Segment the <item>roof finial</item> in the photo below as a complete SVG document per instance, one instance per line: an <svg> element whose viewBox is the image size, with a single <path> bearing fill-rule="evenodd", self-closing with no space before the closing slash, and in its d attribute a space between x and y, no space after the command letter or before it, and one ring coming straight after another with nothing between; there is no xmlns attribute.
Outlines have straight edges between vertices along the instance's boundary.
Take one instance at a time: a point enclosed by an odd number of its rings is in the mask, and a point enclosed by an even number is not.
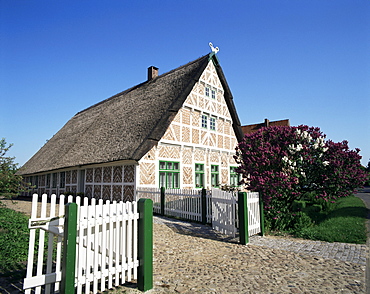
<svg viewBox="0 0 370 294"><path fill-rule="evenodd" d="M210 41L209 44L209 45L213 53L214 52L216 55L219 50L219 48L217 47L213 47L213 45Z"/></svg>

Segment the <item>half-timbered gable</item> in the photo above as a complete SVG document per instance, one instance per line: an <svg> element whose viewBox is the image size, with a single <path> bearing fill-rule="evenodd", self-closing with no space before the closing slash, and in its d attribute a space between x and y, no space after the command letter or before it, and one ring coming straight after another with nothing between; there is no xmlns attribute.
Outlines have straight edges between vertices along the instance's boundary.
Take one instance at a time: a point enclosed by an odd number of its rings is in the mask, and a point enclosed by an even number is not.
<svg viewBox="0 0 370 294"><path fill-rule="evenodd" d="M139 186L156 187L163 185L169 188L195 188L217 186L224 184L230 184L230 167L237 166L233 157L238 139L232 127L232 118L224 96L224 89L219 77L213 60L211 59L199 79L195 84L160 141L139 161ZM178 164L179 169L162 169L159 163L165 164L169 162ZM160 177L155 174L163 175L163 182ZM200 179L196 183L196 178Z"/></svg>

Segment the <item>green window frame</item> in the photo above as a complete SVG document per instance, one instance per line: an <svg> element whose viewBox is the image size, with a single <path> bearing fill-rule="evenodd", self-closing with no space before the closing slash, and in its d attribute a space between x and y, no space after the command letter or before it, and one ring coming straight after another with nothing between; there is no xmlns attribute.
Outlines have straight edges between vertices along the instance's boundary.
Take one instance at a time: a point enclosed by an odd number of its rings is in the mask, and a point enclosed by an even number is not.
<svg viewBox="0 0 370 294"><path fill-rule="evenodd" d="M219 187L219 166L217 165L211 165L211 186L214 187Z"/></svg>
<svg viewBox="0 0 370 294"><path fill-rule="evenodd" d="M202 124L202 128L208 128L208 116L204 114L203 113L201 122Z"/></svg>
<svg viewBox="0 0 370 294"><path fill-rule="evenodd" d="M160 161L159 164L159 187L164 187L167 189L179 189L180 187L180 164L179 162L167 161Z"/></svg>
<svg viewBox="0 0 370 294"><path fill-rule="evenodd" d="M238 168L234 166L235 167L230 167L230 186L235 186L233 187L239 186L240 176L240 174L235 171Z"/></svg>
<svg viewBox="0 0 370 294"><path fill-rule="evenodd" d="M204 186L204 164L196 163L195 166L195 188L203 188Z"/></svg>

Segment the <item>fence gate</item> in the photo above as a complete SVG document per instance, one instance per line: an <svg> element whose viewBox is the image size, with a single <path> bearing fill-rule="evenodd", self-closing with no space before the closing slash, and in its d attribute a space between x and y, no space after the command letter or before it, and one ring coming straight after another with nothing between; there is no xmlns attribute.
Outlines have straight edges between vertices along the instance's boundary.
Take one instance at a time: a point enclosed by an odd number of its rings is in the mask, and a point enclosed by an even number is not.
<svg viewBox="0 0 370 294"><path fill-rule="evenodd" d="M250 236L255 235L261 232L261 219L260 212L259 193L257 192L246 192L247 196L248 214L248 235Z"/></svg>
<svg viewBox="0 0 370 294"><path fill-rule="evenodd" d="M236 208L237 204L236 193L232 192L223 191L219 189L212 188L211 192L212 206L212 228L215 230L227 235L230 235L234 237L237 231L236 224L237 219Z"/></svg>
<svg viewBox="0 0 370 294"><path fill-rule="evenodd" d="M45 292L47 293L59 291L62 273L61 268L62 242L64 219L64 195L60 197L59 212L56 215L56 196L52 195L49 207L49 213L47 213L48 200L47 195L43 195L40 209L38 209L38 194L33 194L31 218L29 221L30 234L28 259L26 277L24 280L24 289L26 294L31 293L31 289L34 289L36 294L41 292L41 286L45 285ZM47 235L46 269L44 269L44 261L45 233L49 233ZM34 263L35 252L34 252L36 240L36 233L38 233L38 238L37 261ZM56 256L56 260L53 260L53 251ZM56 249L54 249L54 242L56 242Z"/></svg>
<svg viewBox="0 0 370 294"><path fill-rule="evenodd" d="M101 291L137 278L138 260L138 223L139 215L136 202L117 203L99 200L97 204L95 199L91 199L90 206L86 197L80 206L81 199L77 196L76 203L78 203L75 278L76 293L88 293ZM59 212L56 214L56 195L52 195L49 204L47 194L42 195L41 209L38 213L38 196L36 193L33 197L31 218L29 222L30 234L29 253L26 278L24 280L24 289L26 294L34 288L35 293L56 293L60 291L62 275L62 248L64 217L64 205L65 197L61 195L59 201ZM34 252L37 236L38 242L37 259L34 258L36 253ZM68 202L73 202L71 195ZM49 212L46 211L49 206Z"/></svg>

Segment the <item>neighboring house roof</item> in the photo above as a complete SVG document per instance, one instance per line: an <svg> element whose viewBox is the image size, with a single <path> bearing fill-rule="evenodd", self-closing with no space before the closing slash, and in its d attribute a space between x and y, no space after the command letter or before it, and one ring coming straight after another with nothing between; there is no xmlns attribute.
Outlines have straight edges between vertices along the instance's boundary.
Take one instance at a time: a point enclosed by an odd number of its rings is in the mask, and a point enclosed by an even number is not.
<svg viewBox="0 0 370 294"><path fill-rule="evenodd" d="M231 93L215 53L210 53L192 62L133 87L86 109L78 113L72 118L19 170L18 174L24 175L70 167L123 160L140 160L161 138L205 69L210 59L213 61L224 89L224 96L233 120L233 129L239 141L243 136Z"/></svg>
<svg viewBox="0 0 370 294"><path fill-rule="evenodd" d="M289 119L282 120L276 121L269 121L268 119L264 119L266 120L262 123L257 124L247 125L241 127L244 134L250 134L257 131L258 130L263 127L276 126L290 126L290 124Z"/></svg>

